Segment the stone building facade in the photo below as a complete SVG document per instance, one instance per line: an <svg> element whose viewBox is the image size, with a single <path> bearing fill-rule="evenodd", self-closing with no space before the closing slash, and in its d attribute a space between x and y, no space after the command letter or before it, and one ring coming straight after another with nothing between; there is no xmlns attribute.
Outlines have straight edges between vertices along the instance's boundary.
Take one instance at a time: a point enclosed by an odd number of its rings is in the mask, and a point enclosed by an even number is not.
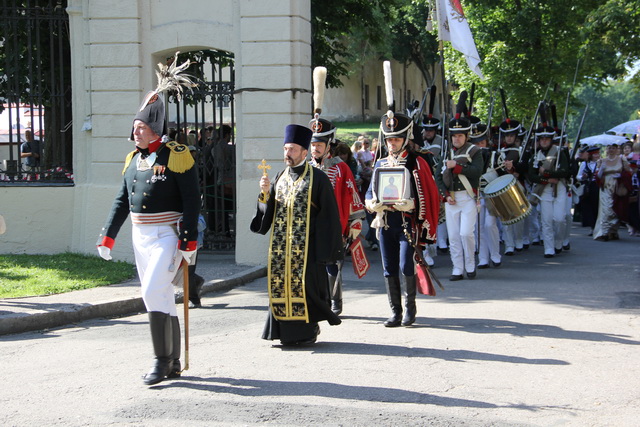
<svg viewBox="0 0 640 427"><path fill-rule="evenodd" d="M233 53L235 62L236 186L237 197L236 262L260 265L266 261L268 238L250 233L248 225L254 212L260 174L257 166L263 158L272 165L271 175L282 169L282 139L284 127L290 123L306 124L311 116L311 51L310 0L183 0L179 2L168 0L68 0L73 94L73 165L75 185L67 187L0 186L1 214L5 217L8 229L1 239L1 253L57 253L65 251L95 253L96 240L120 184L124 157L134 148L129 138L133 116L145 93L156 86L155 65L178 51L214 49ZM353 89L348 85L342 90L330 91L325 99L326 111L335 118L353 119L361 115L362 86ZM127 222L119 234L113 254L116 259L133 259L129 226ZM375 86L382 84L382 67L371 75L370 100L375 103ZM415 78L411 85L418 99L425 85ZM366 112L372 117L378 117L387 109L383 106Z"/></svg>

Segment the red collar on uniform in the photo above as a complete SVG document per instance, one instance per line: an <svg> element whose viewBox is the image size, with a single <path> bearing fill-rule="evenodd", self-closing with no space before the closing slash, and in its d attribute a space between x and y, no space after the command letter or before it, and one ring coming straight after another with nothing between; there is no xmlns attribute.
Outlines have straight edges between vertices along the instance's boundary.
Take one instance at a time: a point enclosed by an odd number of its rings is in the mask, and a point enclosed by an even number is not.
<svg viewBox="0 0 640 427"><path fill-rule="evenodd" d="M149 153L153 153L154 152L160 147L161 143L161 137L156 140L150 143L148 147Z"/></svg>

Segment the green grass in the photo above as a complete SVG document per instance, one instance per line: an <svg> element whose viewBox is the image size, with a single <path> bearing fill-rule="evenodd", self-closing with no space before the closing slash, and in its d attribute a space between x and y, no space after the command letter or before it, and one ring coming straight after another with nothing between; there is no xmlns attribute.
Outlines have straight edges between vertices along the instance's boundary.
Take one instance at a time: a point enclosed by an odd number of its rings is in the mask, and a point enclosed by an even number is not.
<svg viewBox="0 0 640 427"><path fill-rule="evenodd" d="M336 138L350 145L361 135L365 134L371 139L378 137L379 122L372 123L352 122L335 122L334 125L338 128Z"/></svg>
<svg viewBox="0 0 640 427"><path fill-rule="evenodd" d="M120 283L134 277L135 272L132 264L124 262L107 262L96 256L89 256L71 253L64 253L55 255L0 255L0 298L19 297L54 294L112 284Z"/></svg>

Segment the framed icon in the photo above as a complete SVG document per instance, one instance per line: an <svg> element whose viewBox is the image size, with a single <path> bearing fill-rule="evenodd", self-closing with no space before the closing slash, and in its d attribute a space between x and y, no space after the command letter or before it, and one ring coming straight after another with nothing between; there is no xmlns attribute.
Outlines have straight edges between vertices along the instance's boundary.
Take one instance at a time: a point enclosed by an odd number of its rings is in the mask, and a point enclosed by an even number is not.
<svg viewBox="0 0 640 427"><path fill-rule="evenodd" d="M397 167L395 168L377 168L375 171L376 193L380 202L391 205L399 202L405 198L405 194L408 184L406 180L406 169L403 167Z"/></svg>

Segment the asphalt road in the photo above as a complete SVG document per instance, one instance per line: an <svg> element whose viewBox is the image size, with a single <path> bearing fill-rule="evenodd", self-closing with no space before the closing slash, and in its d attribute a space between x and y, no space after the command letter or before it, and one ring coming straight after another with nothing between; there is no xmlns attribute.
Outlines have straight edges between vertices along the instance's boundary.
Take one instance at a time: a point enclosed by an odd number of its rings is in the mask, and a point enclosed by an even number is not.
<svg viewBox="0 0 640 427"><path fill-rule="evenodd" d="M334 425L357 426L386 425L495 426L506 425L587 425L638 426L640 418L640 290L638 258L640 239L627 237L617 242L595 242L586 237L585 229L574 229L573 250L552 259L543 259L541 246L505 259L502 268L479 271L477 279L449 283L450 261L439 255L435 271L447 287L434 298L418 296L418 320L413 327L385 328L381 323L389 314L378 252L369 253L374 266L363 280L356 280L347 263L343 325L332 327L324 323L316 346L290 349L259 339L266 316L266 278L224 293L210 294L203 299L205 308L191 311L190 368L182 378L146 388L140 378L150 365L152 354L146 315L89 321L66 328L0 337L0 355L3 372L0 390L0 426L42 425L151 425L174 426L207 425Z"/></svg>

